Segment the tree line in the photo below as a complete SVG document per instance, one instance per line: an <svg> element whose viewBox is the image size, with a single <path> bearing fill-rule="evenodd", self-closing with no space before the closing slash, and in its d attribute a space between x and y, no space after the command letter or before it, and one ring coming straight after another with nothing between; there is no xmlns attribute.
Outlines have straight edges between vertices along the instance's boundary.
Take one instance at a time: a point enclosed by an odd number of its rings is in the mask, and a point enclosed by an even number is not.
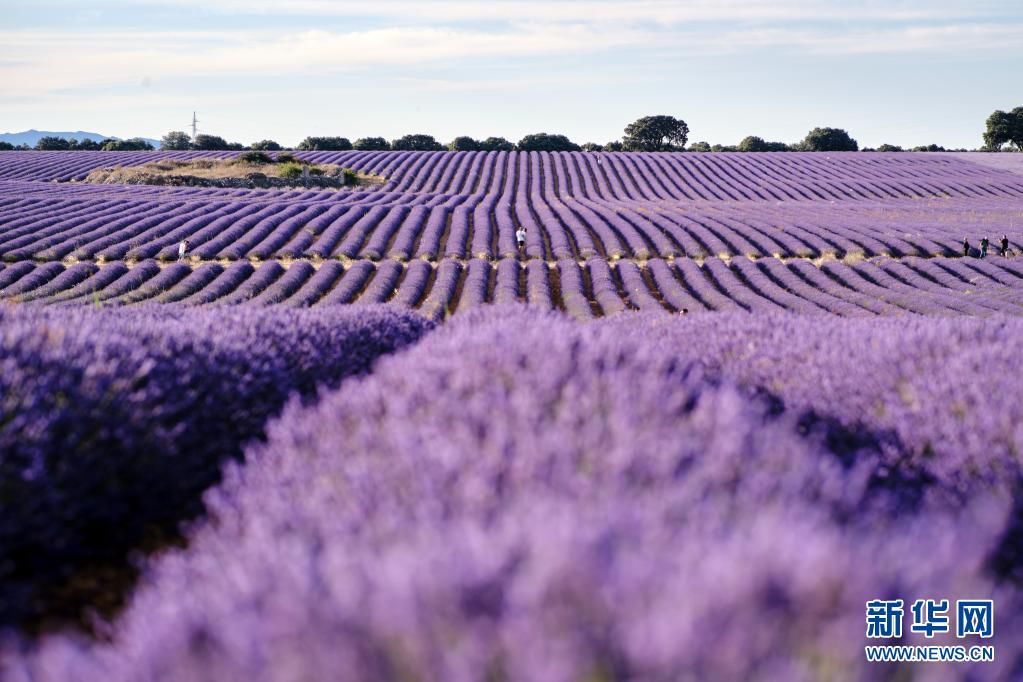
<svg viewBox="0 0 1023 682"><path fill-rule="evenodd" d="M0 150L22 150L69 151L151 151L155 149L151 143L141 138L134 138L126 140L119 140L110 138L99 141L90 139L78 140L74 138L69 139L52 136L44 136L38 140L35 146L21 145L15 146L10 143L0 141Z"/></svg>
<svg viewBox="0 0 1023 682"><path fill-rule="evenodd" d="M489 137L481 140L461 135L445 145L429 134L411 134L389 141L382 137L367 137L354 140L338 136L313 136L305 138L293 150L304 151L389 150L400 151L553 151L616 152L620 151L703 152L824 152L861 151L857 141L844 128L816 127L797 143L772 142L755 135L747 136L736 145L711 144L703 140L688 145L689 129L685 121L669 115L644 116L626 126L622 139L602 144L590 142L578 145L565 135L542 132L526 135L516 144L502 137ZM274 140L262 140L246 146L216 135L200 134L193 138L183 131L171 131L161 138L161 150L253 151L281 151L286 149ZM985 145L977 151L1023 151L1023 106L1008 111L995 111L986 119ZM76 150L125 151L152 150L153 146L141 138L126 140L80 141L54 137L42 137L34 148L38 150ZM933 144L904 149L900 146L886 143L876 148L863 148L862 151L902 152L968 151L964 149L949 149ZM16 148L8 143L0 142L0 150Z"/></svg>

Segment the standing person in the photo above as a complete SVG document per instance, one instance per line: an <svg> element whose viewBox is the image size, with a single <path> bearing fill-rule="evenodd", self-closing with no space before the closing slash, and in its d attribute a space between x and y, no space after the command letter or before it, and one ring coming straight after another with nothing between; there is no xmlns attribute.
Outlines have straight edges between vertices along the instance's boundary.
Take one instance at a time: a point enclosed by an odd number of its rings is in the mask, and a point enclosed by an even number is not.
<svg viewBox="0 0 1023 682"><path fill-rule="evenodd" d="M520 225L515 234L516 238L517 245L520 256L525 255L526 235L526 228Z"/></svg>
<svg viewBox="0 0 1023 682"><path fill-rule="evenodd" d="M969 257L971 248L968 239L964 237L963 244L963 257Z"/></svg>
<svg viewBox="0 0 1023 682"><path fill-rule="evenodd" d="M1006 257L1008 254L1009 241L1007 235L1003 235L1000 242L1000 250L1001 256Z"/></svg>
<svg viewBox="0 0 1023 682"><path fill-rule="evenodd" d="M980 242L980 247L981 251L980 256L982 258L986 258L987 252L989 245L989 241L987 237L983 237Z"/></svg>
<svg viewBox="0 0 1023 682"><path fill-rule="evenodd" d="M178 252L178 260L184 260L185 258L189 243L187 239L180 241Z"/></svg>

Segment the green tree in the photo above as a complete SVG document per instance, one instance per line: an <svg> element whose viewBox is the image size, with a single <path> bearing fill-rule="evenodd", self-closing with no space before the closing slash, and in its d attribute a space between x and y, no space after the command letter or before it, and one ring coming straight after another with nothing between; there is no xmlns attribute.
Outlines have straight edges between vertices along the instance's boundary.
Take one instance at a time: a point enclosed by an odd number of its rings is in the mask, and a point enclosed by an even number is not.
<svg viewBox="0 0 1023 682"><path fill-rule="evenodd" d="M744 152L761 152L765 150L767 144L764 139L758 136L746 136L738 145L738 150Z"/></svg>
<svg viewBox="0 0 1023 682"><path fill-rule="evenodd" d="M790 150L788 144L781 142L771 142L757 136L748 136L742 140L736 148L739 152L781 152Z"/></svg>
<svg viewBox="0 0 1023 682"><path fill-rule="evenodd" d="M800 145L801 150L816 152L858 151L858 143L844 129L825 127L817 127L809 132Z"/></svg>
<svg viewBox="0 0 1023 682"><path fill-rule="evenodd" d="M390 145L386 139L382 137L369 137L357 139L352 147L357 150L386 150L390 149Z"/></svg>
<svg viewBox="0 0 1023 682"><path fill-rule="evenodd" d="M198 134L195 138L191 146L192 149L201 150L218 151L222 151L230 149L229 143L223 138L219 136L206 134Z"/></svg>
<svg viewBox="0 0 1023 682"><path fill-rule="evenodd" d="M35 146L35 150L68 150L71 146L70 141L64 138L51 136L44 136L38 140Z"/></svg>
<svg viewBox="0 0 1023 682"><path fill-rule="evenodd" d="M903 152L904 150L901 146L884 143L879 146L876 151L881 152Z"/></svg>
<svg viewBox="0 0 1023 682"><path fill-rule="evenodd" d="M480 142L480 151L513 151L515 147L513 143L502 137L489 137Z"/></svg>
<svg viewBox="0 0 1023 682"><path fill-rule="evenodd" d="M743 152L775 152L788 151L789 147L786 143L765 141L764 139L757 136L747 136L734 148L738 151Z"/></svg>
<svg viewBox="0 0 1023 682"><path fill-rule="evenodd" d="M154 149L152 145L142 138L132 138L128 140L105 140L101 147L102 151L151 151Z"/></svg>
<svg viewBox="0 0 1023 682"><path fill-rule="evenodd" d="M619 141L610 141L604 145L604 151L609 152L620 152L624 151L624 145Z"/></svg>
<svg viewBox="0 0 1023 682"><path fill-rule="evenodd" d="M347 138L341 137L306 137L295 149L303 151L344 151L353 149L351 142Z"/></svg>
<svg viewBox="0 0 1023 682"><path fill-rule="evenodd" d="M582 151L589 152L599 152L604 151L604 147L601 145L592 142L588 142L581 145Z"/></svg>
<svg viewBox="0 0 1023 682"><path fill-rule="evenodd" d="M625 127L622 143L626 151L683 151L688 137L689 130L685 121L666 115L656 115L643 117Z"/></svg>
<svg viewBox="0 0 1023 682"><path fill-rule="evenodd" d="M409 134L391 142L391 147L393 150L404 151L441 151L445 149L443 145L436 140L433 136L424 134Z"/></svg>
<svg viewBox="0 0 1023 682"><path fill-rule="evenodd" d="M15 149L14 145L8 142L4 141L0 141L0 151L10 151Z"/></svg>
<svg viewBox="0 0 1023 682"><path fill-rule="evenodd" d="M946 151L944 147L934 144L928 145L923 145L912 148L912 152L942 152Z"/></svg>
<svg viewBox="0 0 1023 682"><path fill-rule="evenodd" d="M274 140L265 139L251 144L250 149L254 151L282 151L282 146Z"/></svg>
<svg viewBox="0 0 1023 682"><path fill-rule="evenodd" d="M448 145L448 150L453 151L478 151L480 148L480 143L472 137L466 136L458 136Z"/></svg>
<svg viewBox="0 0 1023 682"><path fill-rule="evenodd" d="M174 150L176 151L187 150L191 148L191 138L187 133L180 131L172 131L161 137L160 150Z"/></svg>
<svg viewBox="0 0 1023 682"><path fill-rule="evenodd" d="M693 142L688 148L688 151L693 152L711 152L711 146L708 142L704 141Z"/></svg>
<svg viewBox="0 0 1023 682"><path fill-rule="evenodd" d="M101 149L102 143L87 138L80 141L73 138L69 141L69 150L88 151L95 151Z"/></svg>
<svg viewBox="0 0 1023 682"><path fill-rule="evenodd" d="M579 151L581 148L570 140L567 136L559 134L536 133L527 135L520 140L517 147L520 151Z"/></svg>
<svg viewBox="0 0 1023 682"><path fill-rule="evenodd" d="M986 122L986 131L983 136L986 148L998 151L1007 143L1015 146L1018 151L1023 151L1023 107L1017 107L1008 112L997 110L990 115Z"/></svg>

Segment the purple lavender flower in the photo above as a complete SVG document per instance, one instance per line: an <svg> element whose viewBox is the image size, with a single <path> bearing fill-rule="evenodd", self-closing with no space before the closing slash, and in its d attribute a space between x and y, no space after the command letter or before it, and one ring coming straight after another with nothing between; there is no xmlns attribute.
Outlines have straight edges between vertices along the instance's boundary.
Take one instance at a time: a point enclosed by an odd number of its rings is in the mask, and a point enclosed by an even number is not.
<svg viewBox="0 0 1023 682"><path fill-rule="evenodd" d="M261 436L266 419L279 411L291 394L312 395L317 386L335 386L344 377L366 371L378 356L410 343L430 327L419 316L379 308L261 311L229 309L200 311L152 307L121 311L64 310L0 307L0 607L0 626L10 626L39 609L40 593L70 578L85 564L117 559L155 529L173 530L175 524L201 511L200 493L217 480L222 461L240 455L242 445Z"/></svg>
<svg viewBox="0 0 1023 682"><path fill-rule="evenodd" d="M901 343L892 325L818 317L725 315L685 319L633 314L580 326L557 314L501 308L457 316L407 351L381 360L370 377L350 380L311 407L294 403L269 427L267 443L250 447L245 466L231 464L221 485L206 495L208 521L193 529L187 549L157 558L108 645L57 639L10 664L13 680L322 680L343 671L346 679L559 680L602 679L867 679L910 672L864 661L864 603L877 597L994 597L999 606L996 663L956 668L971 679L1009 679L1023 645L1018 589L998 581L987 560L1004 539L1016 473L998 467L979 476L969 458L915 452L920 439L886 440L886 415L845 424L842 386L851 367L928 367L930 361L964 362L982 348L1017 349L1018 323L916 319ZM853 403L888 405L903 399L898 377L865 380ZM1013 414L1012 401L990 395L976 406L998 420ZM911 386L924 413L935 410L922 379ZM926 460L941 459L929 477L919 470ZM935 643L909 634L908 643Z"/></svg>

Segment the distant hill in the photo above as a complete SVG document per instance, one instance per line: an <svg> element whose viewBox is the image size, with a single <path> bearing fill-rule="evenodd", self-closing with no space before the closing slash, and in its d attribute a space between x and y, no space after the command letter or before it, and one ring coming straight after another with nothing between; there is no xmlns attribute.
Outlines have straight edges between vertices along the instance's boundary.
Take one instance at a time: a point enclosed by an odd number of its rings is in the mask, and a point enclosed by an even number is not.
<svg viewBox="0 0 1023 682"><path fill-rule="evenodd" d="M69 139L101 141L107 139L119 140L124 138L83 131L40 131L33 129L27 131L0 134L0 140L17 146L23 144L33 147L41 137L58 137ZM142 138L158 149L160 145L160 140L149 138Z"/></svg>

